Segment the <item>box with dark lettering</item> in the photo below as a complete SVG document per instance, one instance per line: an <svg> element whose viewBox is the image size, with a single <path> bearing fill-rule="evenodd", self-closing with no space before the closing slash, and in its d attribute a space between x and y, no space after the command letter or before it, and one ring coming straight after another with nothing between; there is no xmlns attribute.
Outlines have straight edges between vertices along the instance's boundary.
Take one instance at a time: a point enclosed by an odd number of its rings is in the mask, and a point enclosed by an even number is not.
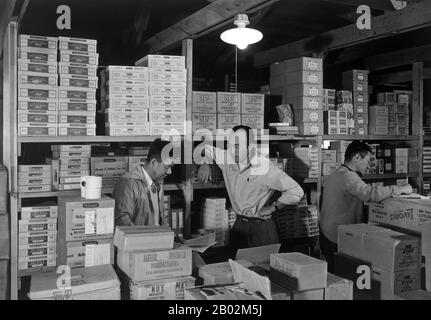
<svg viewBox="0 0 431 320"><path fill-rule="evenodd" d="M190 288L195 286L195 278L191 276L184 276L182 277L178 277L156 280L138 282L130 281L129 286L130 292L130 296L131 300L184 300L184 288Z"/></svg>
<svg viewBox="0 0 431 320"><path fill-rule="evenodd" d="M62 37L58 37L58 47L60 51L67 50L75 51L90 52L96 52L97 46L97 40L80 38Z"/></svg>
<svg viewBox="0 0 431 320"><path fill-rule="evenodd" d="M211 131L216 130L217 126L217 115L215 114L205 114L193 113L192 116L193 127L193 131L195 131L199 129L206 129Z"/></svg>
<svg viewBox="0 0 431 320"><path fill-rule="evenodd" d="M241 96L241 114L259 115L263 115L264 113L264 95L262 94L250 94L242 93Z"/></svg>
<svg viewBox="0 0 431 320"><path fill-rule="evenodd" d="M216 92L193 91L192 100L192 113L209 114L215 114L217 111L217 96Z"/></svg>
<svg viewBox="0 0 431 320"><path fill-rule="evenodd" d="M240 114L241 112L241 93L223 92L217 92L217 112L221 114Z"/></svg>

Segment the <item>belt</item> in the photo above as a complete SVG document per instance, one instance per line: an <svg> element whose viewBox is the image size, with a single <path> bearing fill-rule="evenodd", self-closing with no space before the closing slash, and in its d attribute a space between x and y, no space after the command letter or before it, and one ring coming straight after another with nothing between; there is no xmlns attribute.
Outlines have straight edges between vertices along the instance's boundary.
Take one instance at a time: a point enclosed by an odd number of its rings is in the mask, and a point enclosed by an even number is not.
<svg viewBox="0 0 431 320"><path fill-rule="evenodd" d="M262 222L267 220L261 219L263 218L253 217L249 217L241 215L237 215L236 220L238 220L244 222Z"/></svg>

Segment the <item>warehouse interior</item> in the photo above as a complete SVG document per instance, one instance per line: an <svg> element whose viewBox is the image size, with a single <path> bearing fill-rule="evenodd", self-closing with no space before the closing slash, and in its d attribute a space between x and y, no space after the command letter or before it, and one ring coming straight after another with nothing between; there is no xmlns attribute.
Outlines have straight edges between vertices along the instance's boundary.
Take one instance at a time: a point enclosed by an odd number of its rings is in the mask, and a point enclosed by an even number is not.
<svg viewBox="0 0 431 320"><path fill-rule="evenodd" d="M427 0L123 0L85 1L69 0L5 0L0 3L0 84L2 155L0 197L0 300L241 300L431 300L431 2ZM265 180L259 189L252 175L241 186L227 165L218 163L214 152L212 165L196 162L194 151L209 133L211 146L228 150L230 129L240 125L252 128L257 150L265 150L281 186ZM172 140L181 159L167 167L156 195L125 195L127 184L136 167L147 177L155 138ZM347 204L336 219L327 204L341 195L328 187L344 169L347 177L354 175L360 191L344 190L344 202L357 204L361 217L352 217ZM250 234L246 245L239 245L234 235L239 224L265 224L270 220L277 240L256 245ZM241 29L234 22L249 19L245 29L257 29L264 37L242 49L221 39L222 32ZM125 208L135 208L140 200L149 219L124 223ZM370 269L371 286L364 289L357 286L359 265ZM302 196L296 201L286 185L299 187ZM96 196L85 194L91 183L97 183ZM86 278L91 285L81 289L76 277ZM58 287L58 274L64 272L66 281ZM267 207L272 210L269 219L260 215ZM238 177L248 173L237 164ZM359 170L366 153L366 171ZM150 174L148 182L159 181ZM205 171L211 178L202 179Z"/></svg>

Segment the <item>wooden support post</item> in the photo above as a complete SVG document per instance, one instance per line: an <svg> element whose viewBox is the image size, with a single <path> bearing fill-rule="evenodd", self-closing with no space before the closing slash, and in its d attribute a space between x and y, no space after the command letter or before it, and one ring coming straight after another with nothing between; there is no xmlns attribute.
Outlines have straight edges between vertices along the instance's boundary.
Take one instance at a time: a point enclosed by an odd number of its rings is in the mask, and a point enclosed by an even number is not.
<svg viewBox="0 0 431 320"><path fill-rule="evenodd" d="M412 135L419 135L418 148L419 173L418 180L418 191L422 193L423 173L423 145L424 141L423 134L423 62L417 62L413 64L413 80L412 87L413 91L412 102Z"/></svg>
<svg viewBox="0 0 431 320"><path fill-rule="evenodd" d="M185 180L184 193L185 204L184 221L184 237L189 239L191 231L191 206L193 198L192 171L193 136L192 127L192 113L193 69L193 40L189 39L182 40L182 54L185 56L187 73L187 85L186 108L186 130L184 138L184 157L185 167L184 176Z"/></svg>

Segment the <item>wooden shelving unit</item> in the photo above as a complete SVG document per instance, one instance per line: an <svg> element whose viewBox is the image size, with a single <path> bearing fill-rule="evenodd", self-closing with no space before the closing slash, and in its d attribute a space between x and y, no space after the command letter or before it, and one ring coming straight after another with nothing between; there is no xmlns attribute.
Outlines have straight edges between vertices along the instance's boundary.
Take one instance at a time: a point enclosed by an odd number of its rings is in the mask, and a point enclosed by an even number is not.
<svg viewBox="0 0 431 320"><path fill-rule="evenodd" d="M356 140L377 141L414 141L418 140L419 136L415 135L405 136L398 136L392 135L394 136L365 135L323 135L323 140Z"/></svg>

